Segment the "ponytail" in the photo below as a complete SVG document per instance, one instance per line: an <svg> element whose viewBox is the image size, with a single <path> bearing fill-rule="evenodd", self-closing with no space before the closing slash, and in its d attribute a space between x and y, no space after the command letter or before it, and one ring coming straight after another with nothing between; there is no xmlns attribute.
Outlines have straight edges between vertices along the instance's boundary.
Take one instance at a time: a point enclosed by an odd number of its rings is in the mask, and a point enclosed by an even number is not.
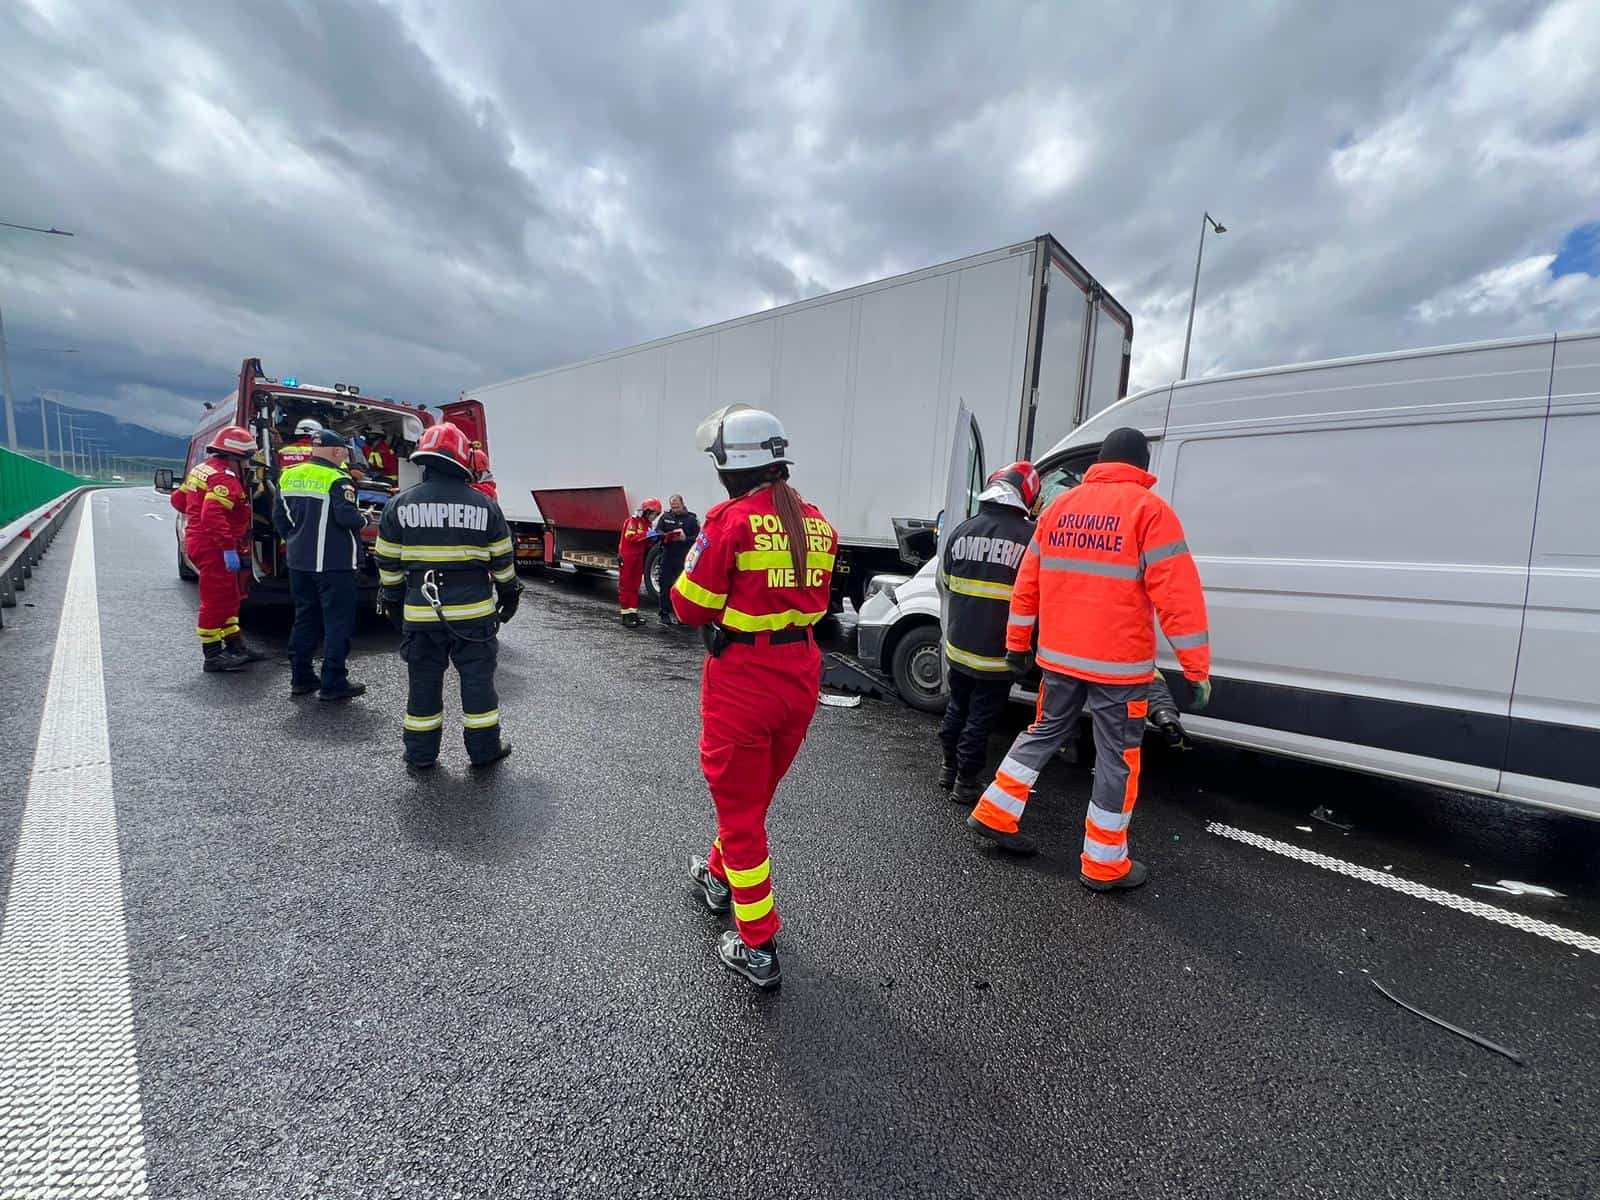
<svg viewBox="0 0 1600 1200"><path fill-rule="evenodd" d="M775 479L772 485L772 494L775 511L787 537L798 586L805 586L808 543L801 497L787 480L787 469L782 476Z"/></svg>

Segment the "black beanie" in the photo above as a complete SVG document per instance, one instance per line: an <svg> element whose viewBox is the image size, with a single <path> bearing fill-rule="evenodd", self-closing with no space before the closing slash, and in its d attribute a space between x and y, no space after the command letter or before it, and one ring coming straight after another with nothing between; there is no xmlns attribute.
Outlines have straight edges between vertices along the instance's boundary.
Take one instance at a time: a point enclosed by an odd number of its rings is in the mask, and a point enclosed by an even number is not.
<svg viewBox="0 0 1600 1200"><path fill-rule="evenodd" d="M1125 427L1113 430L1105 439L1096 461L1103 463L1114 462L1134 465L1142 470L1148 470L1150 458L1149 443L1144 433L1136 429Z"/></svg>

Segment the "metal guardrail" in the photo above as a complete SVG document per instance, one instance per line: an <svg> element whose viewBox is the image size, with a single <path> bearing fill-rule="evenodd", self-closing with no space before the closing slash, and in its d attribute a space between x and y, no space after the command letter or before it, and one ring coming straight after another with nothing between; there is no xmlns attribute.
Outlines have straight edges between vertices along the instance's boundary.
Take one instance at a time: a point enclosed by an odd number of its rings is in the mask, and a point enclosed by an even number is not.
<svg viewBox="0 0 1600 1200"><path fill-rule="evenodd" d="M0 528L0 609L16 607L18 594L25 591L34 569L53 541L63 521L79 497L94 489L86 486L78 486L43 503ZM0 616L0 628L5 623Z"/></svg>

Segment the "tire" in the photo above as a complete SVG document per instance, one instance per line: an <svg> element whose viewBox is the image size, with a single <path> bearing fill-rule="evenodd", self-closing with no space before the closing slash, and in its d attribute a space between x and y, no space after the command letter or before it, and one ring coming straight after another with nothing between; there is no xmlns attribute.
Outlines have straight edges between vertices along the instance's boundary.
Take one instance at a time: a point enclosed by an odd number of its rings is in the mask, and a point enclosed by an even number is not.
<svg viewBox="0 0 1600 1200"><path fill-rule="evenodd" d="M912 627L897 643L891 657L891 676L903 699L914 708L931 713L943 712L948 696L943 681L942 648L939 627L932 622Z"/></svg>
<svg viewBox="0 0 1600 1200"><path fill-rule="evenodd" d="M658 544L649 551L644 566L644 573L641 588L642 601L654 606L659 603L660 594L659 579L664 549Z"/></svg>
<svg viewBox="0 0 1600 1200"><path fill-rule="evenodd" d="M181 547L177 551L177 574L180 579L187 582L194 582L198 580L198 574L188 563Z"/></svg>

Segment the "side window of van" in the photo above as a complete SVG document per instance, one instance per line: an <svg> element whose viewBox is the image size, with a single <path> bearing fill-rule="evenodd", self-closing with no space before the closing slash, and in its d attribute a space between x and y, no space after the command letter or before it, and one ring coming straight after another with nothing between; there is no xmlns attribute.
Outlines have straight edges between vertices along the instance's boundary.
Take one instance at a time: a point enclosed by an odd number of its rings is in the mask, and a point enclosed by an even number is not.
<svg viewBox="0 0 1600 1200"><path fill-rule="evenodd" d="M1097 457L1099 447L1094 447L1048 465L1041 472L1042 497L1041 508L1052 502L1057 496L1081 483L1084 475Z"/></svg>

